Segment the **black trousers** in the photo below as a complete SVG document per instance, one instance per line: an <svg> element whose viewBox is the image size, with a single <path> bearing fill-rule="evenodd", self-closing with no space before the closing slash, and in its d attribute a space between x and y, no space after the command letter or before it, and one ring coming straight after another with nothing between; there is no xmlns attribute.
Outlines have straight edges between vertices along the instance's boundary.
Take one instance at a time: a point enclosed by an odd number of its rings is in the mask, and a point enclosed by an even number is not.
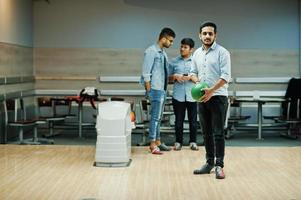
<svg viewBox="0 0 301 200"><path fill-rule="evenodd" d="M204 103L199 103L199 117L204 139L204 144L205 146L207 163L214 166L214 159L216 159L215 166L219 166L224 167L225 142L224 131L224 127L225 121L228 102L226 96L213 96L208 102Z"/></svg>
<svg viewBox="0 0 301 200"><path fill-rule="evenodd" d="M197 103L195 102L190 102L186 101L184 102L180 102L175 99L172 99L173 106L175 117L175 126L176 142L183 144L183 123L184 123L186 108L188 113L189 126L190 134L190 138L189 142L196 142L197 130Z"/></svg>

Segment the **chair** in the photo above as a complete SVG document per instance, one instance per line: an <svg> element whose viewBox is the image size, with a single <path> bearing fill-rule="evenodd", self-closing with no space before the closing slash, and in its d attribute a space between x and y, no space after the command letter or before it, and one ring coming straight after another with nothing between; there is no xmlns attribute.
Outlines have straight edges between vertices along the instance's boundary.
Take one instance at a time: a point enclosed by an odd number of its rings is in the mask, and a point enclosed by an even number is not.
<svg viewBox="0 0 301 200"><path fill-rule="evenodd" d="M144 146L149 144L149 142L147 139L149 132L149 124L151 116L150 117L151 104L149 100L147 99L140 99L139 101L135 102L134 107L133 109L136 117L135 118L135 123L136 129L132 131L136 133L136 131L140 133L142 132L142 142L138 143L137 146ZM174 133L174 127L171 123L171 116L174 115L171 99L169 96L164 106L164 110L162 114L161 126L160 129L161 133Z"/></svg>
<svg viewBox="0 0 301 200"><path fill-rule="evenodd" d="M147 138L148 134L149 120L149 114L148 110L149 108L147 100L143 99L139 99L141 100L135 102L133 110L135 114L135 128L133 131L133 133L142 133L142 140L141 142L136 145L138 146L144 146L148 144Z"/></svg>
<svg viewBox="0 0 301 200"><path fill-rule="evenodd" d="M282 107L282 116L276 117L273 119L277 122L282 123L287 123L288 127L287 133L281 135L289 138L294 139L298 138L298 136L292 134L292 130L296 129L296 131L298 127L297 125L301 123L301 119L300 115L301 109L301 89L300 91L301 83L301 79L299 78L293 78L289 81L285 96L285 100L282 104L281 109Z"/></svg>
<svg viewBox="0 0 301 200"><path fill-rule="evenodd" d="M234 135L233 132L234 131L236 130L236 126L240 123L250 118L252 116L245 115L247 116L242 115L241 104L240 102L235 101L235 98L231 96L231 97L228 98L228 105L225 123L225 129L226 133L225 135L226 139L228 139L232 137Z"/></svg>
<svg viewBox="0 0 301 200"><path fill-rule="evenodd" d="M55 122L61 122L65 120L67 116L68 115L63 115L57 114L56 106L60 105L64 105L68 106L68 113L71 112L71 107L72 106L68 105L72 103L70 101L69 104L65 103L62 101L57 100L53 98L47 97L39 97L37 98L38 104L38 114L40 119L44 119L47 123L48 121L49 133L43 136L48 137L52 137L58 135L58 132L56 135L54 132L54 126Z"/></svg>
<svg viewBox="0 0 301 200"><path fill-rule="evenodd" d="M173 116L174 116L173 106L172 101L172 97L168 96L167 95L164 106L163 114L161 122L161 128L163 128L163 132L165 128L165 130L174 132L174 122L175 120Z"/></svg>
<svg viewBox="0 0 301 200"><path fill-rule="evenodd" d="M24 102L22 98L18 99L9 99L3 102L5 114L5 122L6 126L9 126L18 128L20 130L18 131L19 139L18 144L32 144L37 145L43 143L41 142L49 143L53 144L55 142L41 138L38 138L37 131L37 126L40 124L46 123L46 122L40 119L35 117L33 118L27 119L26 113L26 109L24 106ZM33 132L34 134L33 138L28 139L24 139L24 129L25 127L29 127L33 128ZM19 99L20 109L20 114L19 116L18 101Z"/></svg>
<svg viewBox="0 0 301 200"><path fill-rule="evenodd" d="M96 110L95 102L102 102L107 101L107 99L98 97L96 94L92 96L88 95L89 94L85 94L81 96L80 95L76 96L68 96L64 97L64 99L69 101L70 103L75 102L78 104L78 118L79 136L81 139L82 135L82 129L84 126L89 127L95 127L95 122L89 123L91 122L83 122L83 106L84 102L90 102L91 107L95 110ZM94 121L97 116L94 114L92 114ZM81 93L82 95L85 90L83 89ZM96 91L95 88L94 91Z"/></svg>

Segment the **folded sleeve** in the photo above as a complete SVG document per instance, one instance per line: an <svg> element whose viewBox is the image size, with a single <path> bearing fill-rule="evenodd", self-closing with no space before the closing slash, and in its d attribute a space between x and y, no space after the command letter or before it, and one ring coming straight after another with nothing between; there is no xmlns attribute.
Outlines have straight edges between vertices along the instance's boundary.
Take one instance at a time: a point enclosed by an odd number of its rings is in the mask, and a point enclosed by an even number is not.
<svg viewBox="0 0 301 200"><path fill-rule="evenodd" d="M152 72L151 73L153 65L154 64L155 52L150 50L146 50L144 54L143 67L142 72L142 76L145 82L149 82L151 78Z"/></svg>
<svg viewBox="0 0 301 200"><path fill-rule="evenodd" d="M219 58L221 74L220 78L226 81L227 82L229 82L231 79L231 63L230 54L227 50L220 52L220 56Z"/></svg>

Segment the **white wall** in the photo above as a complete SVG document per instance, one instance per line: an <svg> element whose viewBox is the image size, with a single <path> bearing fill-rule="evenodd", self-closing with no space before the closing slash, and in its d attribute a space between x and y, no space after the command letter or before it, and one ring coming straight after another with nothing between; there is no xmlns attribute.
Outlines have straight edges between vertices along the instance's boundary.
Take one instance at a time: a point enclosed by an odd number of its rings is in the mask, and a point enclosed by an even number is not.
<svg viewBox="0 0 301 200"><path fill-rule="evenodd" d="M32 0L0 0L0 42L20 45L32 47L33 43L33 27L32 29L33 21L33 17Z"/></svg>
<svg viewBox="0 0 301 200"><path fill-rule="evenodd" d="M197 36L200 22L207 20L214 20L218 25L218 41L228 48L235 49L290 49L299 50L299 29L298 0L229 0L225 1L221 0L210 1L200 0L150 0L146 1L134 0L50 0L50 5L43 1L38 1L34 3L34 47L79 47L83 48L87 47L106 48L144 48L155 41L161 28L168 26L176 30L177 36L174 47L176 48L181 38L186 37L192 37L198 41Z"/></svg>

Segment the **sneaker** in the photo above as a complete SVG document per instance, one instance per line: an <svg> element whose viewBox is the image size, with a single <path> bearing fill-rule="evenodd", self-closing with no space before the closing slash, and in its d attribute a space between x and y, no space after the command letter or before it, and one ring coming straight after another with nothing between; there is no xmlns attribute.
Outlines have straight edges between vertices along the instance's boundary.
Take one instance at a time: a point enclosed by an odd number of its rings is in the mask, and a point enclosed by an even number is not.
<svg viewBox="0 0 301 200"><path fill-rule="evenodd" d="M182 146L180 143L176 142L174 146L174 150L177 151L181 150Z"/></svg>
<svg viewBox="0 0 301 200"><path fill-rule="evenodd" d="M215 171L216 175L216 179L224 179L225 178L225 174L223 168L219 166L216 166Z"/></svg>
<svg viewBox="0 0 301 200"><path fill-rule="evenodd" d="M199 149L196 143L195 142L191 142L190 145L190 149L196 151L200 150Z"/></svg>
<svg viewBox="0 0 301 200"><path fill-rule="evenodd" d="M160 150L161 151L170 151L171 149L172 148L167 146L163 143L159 144L161 145L158 145L158 147Z"/></svg>
<svg viewBox="0 0 301 200"><path fill-rule="evenodd" d="M214 166L212 165L210 165L207 163L204 165L199 169L194 170L193 173L194 174L196 175L201 174L210 174L210 173Z"/></svg>

